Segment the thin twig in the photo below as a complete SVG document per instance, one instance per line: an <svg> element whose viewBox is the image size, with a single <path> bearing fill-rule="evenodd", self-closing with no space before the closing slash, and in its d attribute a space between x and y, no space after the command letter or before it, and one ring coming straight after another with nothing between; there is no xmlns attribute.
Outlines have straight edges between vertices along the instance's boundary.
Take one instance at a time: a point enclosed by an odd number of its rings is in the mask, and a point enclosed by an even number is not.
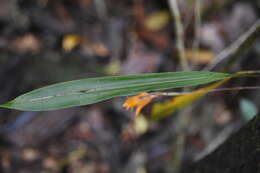
<svg viewBox="0 0 260 173"><path fill-rule="evenodd" d="M189 68L185 53L184 38L183 23L182 25L180 13L178 6L178 4L177 0L168 0L170 8L172 12L175 22L175 26L177 41L177 49L179 56L181 65L183 70L185 71L189 71Z"/></svg>
<svg viewBox="0 0 260 173"><path fill-rule="evenodd" d="M184 147L186 139L186 130L190 123L191 117L191 110L189 106L185 111L180 113L177 125L178 123L178 129L174 148L174 154L171 163L170 162L169 172L173 172L177 173L180 172L184 153ZM184 31L179 9L177 0L168 0L169 5L175 20L175 26L177 41L177 49L180 60L181 66L184 71L190 71L187 60L185 53L184 36ZM188 92L190 90L184 90L184 92Z"/></svg>
<svg viewBox="0 0 260 173"><path fill-rule="evenodd" d="M100 19L105 19L107 16L107 10L106 1L104 0L94 0L95 5L97 12L98 15Z"/></svg>
<svg viewBox="0 0 260 173"><path fill-rule="evenodd" d="M210 64L203 69L205 71L211 71L213 69L220 63L224 60L230 57L236 53L239 49L240 48L249 40L250 36L251 36L260 29L260 19L258 19L250 28L233 43L228 47L219 53Z"/></svg>
<svg viewBox="0 0 260 173"><path fill-rule="evenodd" d="M208 145L204 150L199 153L195 155L194 160L194 162L196 162L200 160L210 153L212 152L226 140L235 130L240 128L242 126L241 123L236 121L230 125L229 125L226 127L219 133L217 135Z"/></svg>
<svg viewBox="0 0 260 173"><path fill-rule="evenodd" d="M253 90L260 89L260 86L241 86L241 87L225 88L213 89L209 90L207 89L198 91L184 92L152 92L148 95L170 96L177 96L186 95L201 94L206 93L219 92L230 91L247 90Z"/></svg>
<svg viewBox="0 0 260 173"><path fill-rule="evenodd" d="M195 35L194 38L193 45L194 57L198 57L200 44L199 43L200 34L201 22L201 0L196 0L195 3L194 12L195 20L194 35Z"/></svg>

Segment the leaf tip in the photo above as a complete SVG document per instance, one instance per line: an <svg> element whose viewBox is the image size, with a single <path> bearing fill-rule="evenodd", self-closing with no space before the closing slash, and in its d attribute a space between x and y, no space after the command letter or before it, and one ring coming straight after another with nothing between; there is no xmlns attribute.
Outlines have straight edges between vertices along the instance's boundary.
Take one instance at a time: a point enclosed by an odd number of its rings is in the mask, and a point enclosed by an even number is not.
<svg viewBox="0 0 260 173"><path fill-rule="evenodd" d="M12 102L11 101L3 104L0 104L0 108L11 108L12 106Z"/></svg>

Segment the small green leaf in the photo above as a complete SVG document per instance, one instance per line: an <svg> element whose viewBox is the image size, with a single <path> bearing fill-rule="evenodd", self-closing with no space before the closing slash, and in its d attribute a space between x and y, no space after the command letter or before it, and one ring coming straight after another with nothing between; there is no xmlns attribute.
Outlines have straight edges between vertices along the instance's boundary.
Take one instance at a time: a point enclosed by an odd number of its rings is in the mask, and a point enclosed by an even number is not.
<svg viewBox="0 0 260 173"><path fill-rule="evenodd" d="M241 99L240 102L240 107L242 114L246 120L250 120L256 115L258 110L257 109L255 105L249 100L245 99Z"/></svg>
<svg viewBox="0 0 260 173"><path fill-rule="evenodd" d="M1 105L0 106L1 107L20 110L33 111L53 110L96 103L105 100L115 97L133 95L143 92L168 89L173 88L177 88L193 86L201 84L204 84L227 78L234 77L230 74L213 72L170 72L168 73L157 73L133 75L91 78L59 83L31 91L18 97L11 101Z"/></svg>

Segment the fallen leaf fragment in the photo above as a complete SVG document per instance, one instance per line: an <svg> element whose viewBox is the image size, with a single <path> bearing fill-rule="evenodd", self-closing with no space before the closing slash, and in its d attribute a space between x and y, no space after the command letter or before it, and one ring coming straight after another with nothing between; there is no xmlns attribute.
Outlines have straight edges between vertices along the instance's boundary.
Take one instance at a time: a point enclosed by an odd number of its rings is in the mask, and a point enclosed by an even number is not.
<svg viewBox="0 0 260 173"><path fill-rule="evenodd" d="M65 51L70 51L80 44L82 39L81 38L79 35L73 34L69 34L65 36L64 37L62 42L62 46Z"/></svg>
<svg viewBox="0 0 260 173"><path fill-rule="evenodd" d="M195 64L200 64L202 65L210 63L213 59L214 57L214 53L212 51L206 50L198 50L197 52L193 50L189 49L185 51L187 59L192 63Z"/></svg>
<svg viewBox="0 0 260 173"><path fill-rule="evenodd" d="M148 93L144 92L145 93L141 93L138 95L130 97L124 102L123 107L127 109L125 110L128 110L132 108L135 108L136 107L135 115L138 115L145 106L151 102L154 98L158 97L158 95L152 95Z"/></svg>
<svg viewBox="0 0 260 173"><path fill-rule="evenodd" d="M32 161L37 159L38 157L39 159L39 152L33 149L29 148L27 149L25 149L22 154L23 159L26 161Z"/></svg>
<svg viewBox="0 0 260 173"><path fill-rule="evenodd" d="M39 39L34 35L30 33L27 34L16 38L16 40L14 40L13 44L13 48L18 51L22 53L27 53L29 52L34 53L39 51L41 46Z"/></svg>
<svg viewBox="0 0 260 173"><path fill-rule="evenodd" d="M96 54L97 55L103 57L108 56L110 52L109 51L107 47L103 44L99 43L93 45L93 49Z"/></svg>
<svg viewBox="0 0 260 173"><path fill-rule="evenodd" d="M137 135L141 135L145 133L148 129L149 127L149 123L145 117L143 116L138 116L138 117L134 119L133 126L134 129L137 134Z"/></svg>
<svg viewBox="0 0 260 173"><path fill-rule="evenodd" d="M119 60L113 60L113 61L109 63L111 64L108 64L105 68L105 72L110 75L114 75L119 73L121 68L121 65Z"/></svg>
<svg viewBox="0 0 260 173"><path fill-rule="evenodd" d="M166 11L158 11L160 12L156 12L146 17L145 22L144 20L144 25L147 30L152 31L157 31L163 28L169 23L170 17L170 13Z"/></svg>

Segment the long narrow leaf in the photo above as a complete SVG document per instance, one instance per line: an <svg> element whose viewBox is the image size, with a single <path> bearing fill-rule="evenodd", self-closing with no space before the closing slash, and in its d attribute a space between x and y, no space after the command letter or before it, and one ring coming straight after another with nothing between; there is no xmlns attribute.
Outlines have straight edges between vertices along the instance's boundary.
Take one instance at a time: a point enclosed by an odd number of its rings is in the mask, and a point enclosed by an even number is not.
<svg viewBox="0 0 260 173"><path fill-rule="evenodd" d="M105 77L91 78L60 83L37 89L22 95L7 103L0 105L0 107L21 110L37 111L48 110L52 110L84 105L91 104L115 97L132 95L144 92L174 88L178 88L198 85L232 77L232 74L212 72L170 72L168 73L156 73L135 75L119 76Z"/></svg>
<svg viewBox="0 0 260 173"><path fill-rule="evenodd" d="M172 100L167 101L163 103L157 103L153 105L152 109L152 113L151 115L152 119L157 120L164 118L174 113L183 108L184 108L192 103L197 100L204 96L209 92L213 90L218 87L230 79L228 78L222 80L209 85L195 90L189 94L177 96L172 98Z"/></svg>

